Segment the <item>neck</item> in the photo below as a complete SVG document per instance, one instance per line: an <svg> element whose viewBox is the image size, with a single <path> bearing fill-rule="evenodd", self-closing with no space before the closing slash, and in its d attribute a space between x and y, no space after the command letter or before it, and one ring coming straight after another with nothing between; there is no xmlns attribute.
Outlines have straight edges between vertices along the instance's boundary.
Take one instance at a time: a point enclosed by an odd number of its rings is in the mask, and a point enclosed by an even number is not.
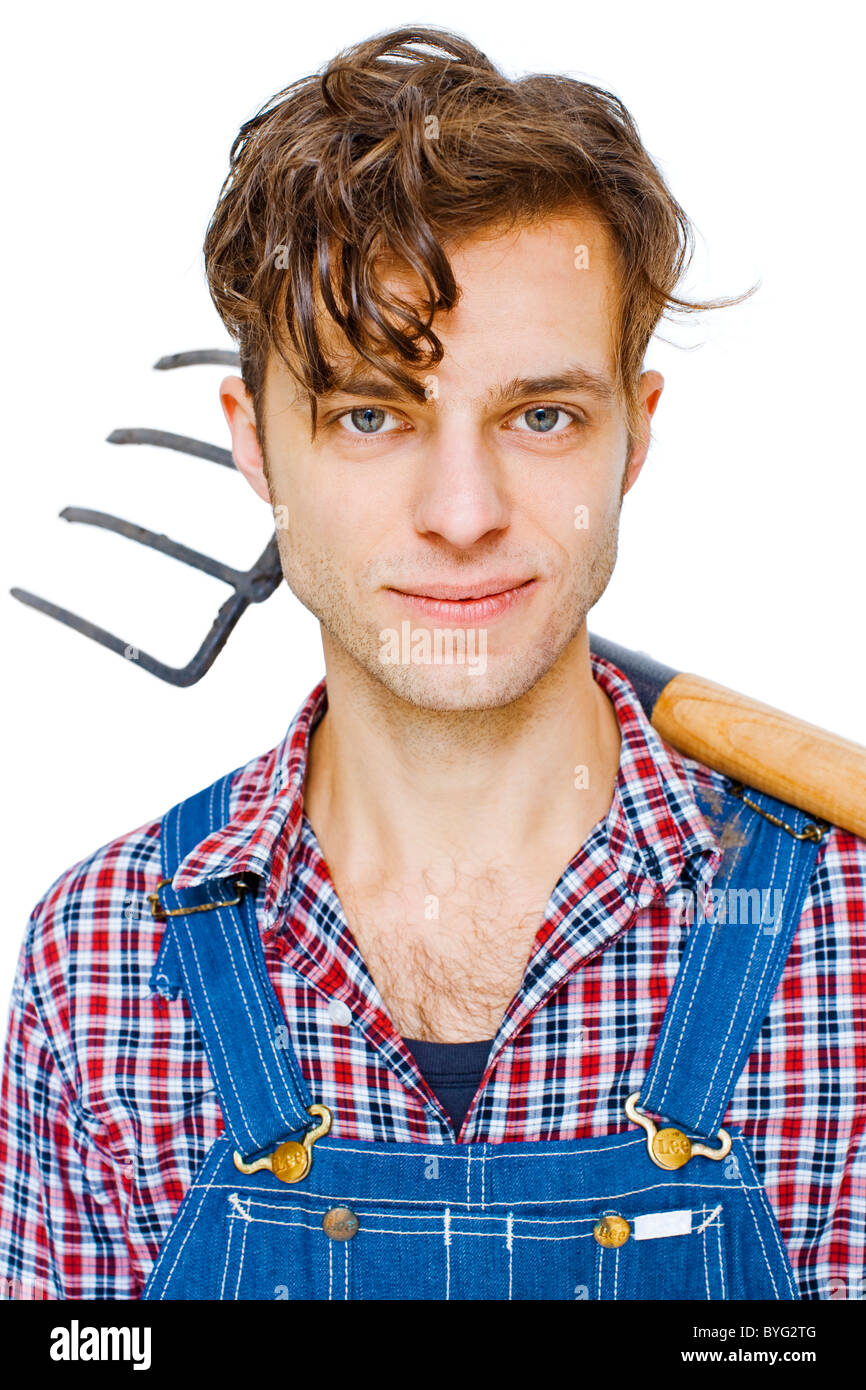
<svg viewBox="0 0 866 1390"><path fill-rule="evenodd" d="M351 883L405 880L427 867L444 862L523 865L553 862L563 868L610 806L620 758L620 731L613 704L593 679L585 624L553 668L522 697L499 709L439 711L415 707L326 651L328 708L311 739L304 805L331 869Z"/></svg>

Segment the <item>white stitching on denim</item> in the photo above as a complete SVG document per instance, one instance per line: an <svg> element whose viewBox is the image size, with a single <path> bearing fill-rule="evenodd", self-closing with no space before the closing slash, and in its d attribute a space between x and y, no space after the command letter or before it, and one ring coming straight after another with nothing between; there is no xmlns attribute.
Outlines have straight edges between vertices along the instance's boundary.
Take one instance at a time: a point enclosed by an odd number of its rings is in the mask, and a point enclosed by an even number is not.
<svg viewBox="0 0 866 1390"><path fill-rule="evenodd" d="M726 1094L756 1010L762 986L773 957L772 948L767 951L759 978L755 981L752 969L761 936L756 932L728 1026L709 1082L708 1090L697 1121L697 1126L701 1127L710 1099L714 1094L716 1077L723 1060L733 1029L737 1026L739 1041L729 1066L728 1077L721 1087L722 1093ZM752 997L752 1006L748 1021L744 1026L740 1011L747 983ZM714 1105L719 1106L714 1098Z"/></svg>
<svg viewBox="0 0 866 1390"><path fill-rule="evenodd" d="M737 1069L737 1064L741 1057L754 1019L766 975L775 959L776 938L768 948L759 980L751 983L752 1006L744 1027L740 1018L740 1005L753 958L761 937L756 930L755 940L731 1020L710 1080L710 1093L714 1087L716 1075L726 1051L728 1041L735 1022L739 1022L740 1041L734 1052L727 1078L722 1087L723 1094L727 1095ZM783 903L787 905L788 897L795 860L795 850L789 854L785 886L783 890ZM781 837L776 837L770 882L774 884L781 845ZM702 1123L709 1099L708 1094L697 1123Z"/></svg>
<svg viewBox="0 0 866 1390"><path fill-rule="evenodd" d="M788 1257L781 1239L777 1220L769 1204L765 1189L761 1186L757 1186L757 1196L763 1207L785 1272L785 1276L789 1291L795 1299L800 1300L800 1293L788 1272L789 1257Z"/></svg>
<svg viewBox="0 0 866 1390"><path fill-rule="evenodd" d="M159 1296L160 1300L165 1299L172 1278L183 1250L197 1222L201 1207L207 1195L207 1188L204 1188L201 1192L198 1208L193 1218L189 1221L186 1232L176 1253L174 1261L164 1283L162 1291Z"/></svg>
<svg viewBox="0 0 866 1390"><path fill-rule="evenodd" d="M254 1036L267 1083L277 1110L281 1109L274 1091L272 1078L262 1055L254 1022L247 1003L248 995L243 988L237 971L231 938L227 933L223 913L225 909L216 913L222 935L228 949L230 963L237 982L244 1008ZM277 1070L290 1102L291 1109L295 1110L295 1102L288 1087L278 1058L272 1029L261 998L258 983L242 953L241 961L252 989L253 995L260 1007L265 1026L265 1034L269 1037L277 1064ZM231 1087L235 1095L251 1146L255 1146L258 1138L253 1132L236 1087L228 1058L220 1038L220 1048L223 1053ZM183 924L193 953L199 978L215 1033L216 1024L204 989L200 966L195 949L195 935L184 919ZM216 818L214 814L214 800L217 791L212 786L209 799L209 820L212 827ZM206 886L206 895L209 901L217 901L215 894L217 885L208 882ZM181 853L180 836L180 814L176 818L176 843L178 859ZM222 783L224 810L228 810L229 801L228 784L224 779ZM206 1046L205 1039L202 1035L201 1042ZM174 922L183 920L175 917Z"/></svg>
<svg viewBox="0 0 866 1390"><path fill-rule="evenodd" d="M616 1193L597 1194L584 1196L568 1195L562 1197L534 1198L522 1199L521 1207L544 1206L573 1206L612 1201L628 1197L643 1196L655 1191L673 1188L682 1190L679 1183L672 1181L661 1181ZM432 1209L439 1208L443 1199L415 1199L404 1197L391 1198L378 1194L372 1197L369 1192L350 1194L341 1189L340 1194L342 1200L361 1204L372 1201ZM692 1181L688 1185L690 1190L720 1192L720 1182L701 1183ZM320 1193L308 1182L305 1190L309 1197L332 1201L334 1194ZM245 1184L245 1192L273 1196L273 1189ZM484 1211L493 1216L497 1207L506 1207L514 1202L488 1202ZM235 1188L237 1183L212 1184L217 1188ZM465 1207L469 1205L451 1198L450 1205ZM760 1183L756 1182L753 1190L761 1191Z"/></svg>
<svg viewBox="0 0 866 1390"><path fill-rule="evenodd" d="M348 1301L349 1297L349 1242L343 1242L344 1258L344 1269L345 1285L344 1300Z"/></svg>
<svg viewBox="0 0 866 1390"><path fill-rule="evenodd" d="M287 1084L276 1051L274 1026L265 1009L261 990L254 971L245 958L241 946L241 961L251 992L242 984L235 959L235 951L240 943L234 932L227 932L224 914L231 913L231 909L224 909L215 913L228 953L229 960L262 1067L262 1072L276 1109L281 1110L273 1082L273 1072L266 1062L260 1045L259 1032L249 1006L250 997L258 1005L265 1036L269 1039L276 1066L276 1072L281 1082L291 1109L295 1111L295 1100Z"/></svg>
<svg viewBox="0 0 866 1390"><path fill-rule="evenodd" d="M237 1191L233 1192L229 1194L229 1204L234 1215L233 1219L241 1218L247 1221L252 1220L249 1209L250 1201L245 1209Z"/></svg>
<svg viewBox="0 0 866 1390"><path fill-rule="evenodd" d="M365 1233L368 1238L375 1235L399 1235L408 1237L414 1235L442 1235L442 1226L440 1222L439 1225L411 1230L405 1230L399 1225L377 1228L378 1227L365 1228ZM322 1228L321 1221L290 1220L274 1220L254 1216L250 1224L275 1226L283 1231L296 1228L321 1232ZM463 1234L475 1234L493 1236L501 1240L501 1235L492 1232L472 1233L460 1233ZM328 1241L329 1248L334 1247L334 1242Z"/></svg>
<svg viewBox="0 0 866 1390"><path fill-rule="evenodd" d="M323 1197L316 1206L305 1206L301 1202L273 1203L254 1201L250 1198L243 1212L244 1219L251 1220L264 1219L253 1216L253 1209L260 1211L299 1213L314 1216L322 1215L322 1209L332 1198ZM566 1225L570 1227L579 1224L593 1225L596 1219L594 1215L586 1217L542 1218L535 1216L516 1216L512 1215L513 1223L536 1225L542 1220L545 1226ZM503 1216L491 1212L469 1211L455 1213L452 1209L451 1222L501 1222L507 1219L508 1213ZM364 1210L365 1219L386 1219L395 1217L394 1211L369 1209L361 1199L348 1198ZM428 1219L428 1211L420 1212L405 1212L400 1214L401 1220L417 1222Z"/></svg>
<svg viewBox="0 0 866 1390"><path fill-rule="evenodd" d="M239 1301L239 1292L245 1259L245 1249L249 1228L249 1224L244 1224L239 1262L235 1287L234 1301Z"/></svg>
<svg viewBox="0 0 866 1390"><path fill-rule="evenodd" d="M510 1210L507 1215L506 1228L506 1245L508 1252L508 1300L511 1301L513 1297L513 1215Z"/></svg>
<svg viewBox="0 0 866 1390"><path fill-rule="evenodd" d="M717 1233L718 1252L720 1280L721 1280L722 1298L727 1301L727 1292L722 1244L722 1227L721 1223L715 1223L714 1228Z"/></svg>
<svg viewBox="0 0 866 1390"><path fill-rule="evenodd" d="M296 1109L297 1102L286 1079L283 1067L287 1067L291 1080L301 1094L306 1086L293 1047L277 1050L272 1018L267 1006L269 1002L274 1004L280 1017L285 1018L267 973L266 964L263 959L262 964L266 982L260 981L254 969L249 972L256 1000L260 1006L265 1026L265 1034L270 1042L272 1055L292 1109ZM240 946L242 962L249 968L249 963L246 956L247 949L254 955L254 949L234 931L231 938ZM230 916L230 920L234 926L236 918ZM222 920L222 913L217 913L218 917ZM228 909L229 913L233 913L234 909Z"/></svg>
<svg viewBox="0 0 866 1390"><path fill-rule="evenodd" d="M720 1202L696 1229L695 1233L700 1233L704 1231L706 1227L712 1223L714 1218L722 1211L722 1205Z"/></svg>
<svg viewBox="0 0 866 1390"><path fill-rule="evenodd" d="M333 1301L333 1254L334 1242L329 1239L328 1244L329 1270L328 1301ZM313 1226L308 1226L308 1229L313 1229Z"/></svg>
<svg viewBox="0 0 866 1390"><path fill-rule="evenodd" d="M660 1033L656 1040L649 1071L644 1081L643 1089L645 1094L650 1093L661 1071L665 1053L673 1042L673 1027L669 1025L665 1031L664 1025L668 1007L671 1009L670 1020L678 1018L680 1006L679 997L686 987L686 972L680 968L675 979L673 989L665 1008ZM695 991L700 980L707 953L711 943L711 937L708 931L704 948L704 960L697 966L698 972ZM670 1073L676 1060L676 1053L668 1069L668 1077L661 1094L660 1104L664 1102L668 1092ZM689 965L694 965L690 960Z"/></svg>
<svg viewBox="0 0 866 1390"><path fill-rule="evenodd" d="M710 1286L708 1262L707 1245L706 1222L698 1228L702 1235L702 1250L704 1266L704 1275L707 1301L712 1299L712 1294Z"/></svg>
<svg viewBox="0 0 866 1390"><path fill-rule="evenodd" d="M753 1221L772 1286L777 1300L779 1296L778 1290L766 1249L760 1230L760 1226L758 1221L750 1198L747 1191L744 1186L743 1190L749 1210Z"/></svg>
<svg viewBox="0 0 866 1390"><path fill-rule="evenodd" d="M174 1221L164 1241L149 1278L155 1284L164 1260L167 1256L171 1232L187 1212L196 1191L201 1193L195 1215L190 1221L171 1268L168 1273L162 1291L159 1296L160 1300L164 1299L179 1259L196 1223L203 1203L208 1193L213 1187L213 1174L210 1169L218 1170L223 1156L218 1150L219 1139L215 1140L199 1174L195 1175L192 1183L180 1205ZM210 1173L210 1179L206 1183L202 1180Z"/></svg>
<svg viewBox="0 0 866 1390"><path fill-rule="evenodd" d="M741 1138L740 1145L749 1174L754 1180L754 1189L758 1194L769 1220L770 1226L785 1270L788 1286L795 1299L799 1301L801 1296L799 1290L788 1272L789 1258L782 1242L777 1219L769 1204L765 1188L759 1179L750 1149L744 1138Z"/></svg>
<svg viewBox="0 0 866 1390"><path fill-rule="evenodd" d="M658 1103L660 1108L665 1102L669 1094L678 1056L684 1039L690 1015L703 979L708 954L714 938L713 931L717 928L713 927L706 931L705 945L700 960L696 965L697 973L681 1024L679 1019L678 1002L676 998L670 1016L670 1024L677 1018L678 1034L673 1058L667 1068L667 1076ZM733 877L740 857L749 841L748 836L744 835L743 843L737 845L728 877L728 881ZM667 1034L663 1041L662 1054L674 1029L669 1026ZM652 1070L655 1070L655 1052L654 1054ZM665 1114L663 1110L659 1109L658 1113ZM690 959L689 968L693 965ZM750 818L754 823L754 815Z"/></svg>
<svg viewBox="0 0 866 1390"><path fill-rule="evenodd" d="M226 1251L222 1278L219 1297L221 1301L224 1299L225 1285L228 1272L232 1243L235 1229L235 1225L234 1221L229 1221L228 1226L228 1239L226 1245Z"/></svg>
<svg viewBox="0 0 866 1390"><path fill-rule="evenodd" d="M189 818L188 802L184 802L174 818L175 842L175 857L179 866L182 859L181 834L181 824L184 817ZM209 788L208 809L209 822L212 826L214 820L214 803L217 792L216 783ZM198 1030L203 1047L208 1057L212 1073L216 1071L213 1060L213 1055L202 1030ZM235 1093L243 1120L248 1126L248 1137L252 1138L242 1103L230 1075L230 1082ZM169 919L176 924L175 931L183 924L192 943L193 939L183 916ZM201 974L197 959L193 950L198 976L204 992ZM216 1027L212 1012L208 1002L208 1011L214 1024L214 1032L216 1032ZM228 1066L228 1058L225 1062Z"/></svg>
<svg viewBox="0 0 866 1390"><path fill-rule="evenodd" d="M533 1154L533 1160L548 1158L553 1159L574 1156L584 1156L592 1154L616 1152L620 1149L646 1145L646 1136L642 1133L632 1138L625 1132L618 1135L594 1137L624 1140L621 1144L609 1143L598 1148L588 1149L577 1148L561 1150L556 1153L548 1153L541 1148L537 1156ZM368 1141L367 1148L353 1148L341 1140L340 1153L357 1153L369 1156L372 1150L397 1148L397 1142ZM440 1162L467 1162L464 1154L443 1152L447 1145L429 1144L430 1149L435 1150ZM525 1161L527 1154L496 1153L497 1144L491 1144L492 1151L488 1156L489 1161ZM376 1152L375 1156L407 1161L417 1164L418 1154L381 1153ZM450 1145L454 1148L467 1149L473 1146L463 1143ZM548 1141L555 1144L568 1141Z"/></svg>
<svg viewBox="0 0 866 1390"><path fill-rule="evenodd" d="M446 1256L446 1284L445 1299L450 1301L450 1217L451 1213L449 1208L446 1207L443 1217L443 1233Z"/></svg>
<svg viewBox="0 0 866 1390"><path fill-rule="evenodd" d="M516 1227L523 1225L536 1227L541 1223L544 1227L565 1226L572 1228L579 1225L595 1226L596 1215L586 1217L548 1218L515 1215L512 1209L502 1215L485 1212L451 1212L449 1223L451 1232L462 1235L493 1234L497 1232L477 1232L455 1228L455 1222L490 1223L505 1224L506 1235L510 1230L513 1237L519 1239L534 1239L531 1235L524 1237ZM245 1220L269 1224L292 1224L290 1217L300 1214L319 1217L329 1198L323 1198L317 1206L306 1206L299 1202L289 1204L248 1201L248 1205L239 1213ZM397 1219L405 1223L418 1223L430 1219L430 1212L405 1212L397 1214L392 1211L364 1208L365 1229L372 1230L366 1223L373 1220ZM704 1224L685 1234L700 1234L705 1226L721 1226L720 1222L712 1222L711 1217L723 1209L718 1205ZM275 1212L286 1217L285 1223L279 1219L256 1215L255 1212ZM577 1237L593 1234L591 1230L585 1233L577 1233ZM630 1219L634 1220L644 1213L634 1213ZM708 1210L704 1206L696 1214L703 1214ZM350 1199L360 1206L359 1199ZM567 1238L554 1236L550 1239Z"/></svg>
<svg viewBox="0 0 866 1390"><path fill-rule="evenodd" d="M735 1147L742 1157L744 1166L749 1177L753 1178L753 1184L755 1188L760 1186L760 1180L756 1168L752 1162L751 1151L743 1135L738 1135L735 1141ZM746 1185L741 1176L740 1181L743 1188Z"/></svg>
<svg viewBox="0 0 866 1390"><path fill-rule="evenodd" d="M380 1226L365 1225L365 1238L369 1240L375 1236L399 1236L404 1238L431 1235L441 1237L443 1233L443 1222L428 1226L407 1228L408 1217L404 1217L402 1223L400 1218L395 1218L393 1224ZM592 1232L551 1235L535 1233L522 1233L514 1229L511 1240L527 1243L572 1243L576 1241L588 1241L594 1238ZM275 1220L253 1216L248 1224L269 1225L284 1230L296 1228L321 1232L321 1221L287 1220ZM453 1242L453 1236L457 1235L464 1239L487 1239L502 1243L503 1229L478 1231L455 1228L452 1224L449 1234L449 1247Z"/></svg>
<svg viewBox="0 0 866 1390"><path fill-rule="evenodd" d="M212 1023L213 1033L222 1053L228 1077L229 1084L237 1102L241 1118L246 1127L246 1135L250 1148L257 1148L256 1137L253 1133L242 1099L235 1085L233 1074L213 1013L204 983L192 933L183 916L174 919L186 933L190 943L192 960L195 966L206 1008ZM209 1044L207 1030L199 1029L200 1039L210 1061L212 1073L216 1076L216 1069L213 1053Z"/></svg>

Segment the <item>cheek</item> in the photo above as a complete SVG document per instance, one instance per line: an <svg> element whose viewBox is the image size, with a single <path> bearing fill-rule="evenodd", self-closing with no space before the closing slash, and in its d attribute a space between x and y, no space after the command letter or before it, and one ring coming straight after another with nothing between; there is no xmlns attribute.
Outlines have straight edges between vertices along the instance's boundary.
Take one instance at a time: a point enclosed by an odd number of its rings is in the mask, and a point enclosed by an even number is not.
<svg viewBox="0 0 866 1390"><path fill-rule="evenodd" d="M316 570L320 582L327 582L327 575L348 577L361 567L370 554L379 531L373 528L376 518L381 528L381 511L370 517L368 503L351 495L344 489L314 491L305 487L298 495L294 506L290 508L290 523L286 534L285 559L298 577Z"/></svg>
<svg viewBox="0 0 866 1390"><path fill-rule="evenodd" d="M284 529L291 544L317 550L331 530L338 526L345 507L345 499L341 500L338 494L331 496L323 483L321 475L317 475L313 464L296 472L282 471L273 482L272 490L275 500L275 509L282 513Z"/></svg>
<svg viewBox="0 0 866 1390"><path fill-rule="evenodd" d="M618 513L620 470L614 468L610 458L584 456L574 459L555 476L547 472L544 482L528 500L527 511L533 522L571 556L592 548L597 538L605 537Z"/></svg>

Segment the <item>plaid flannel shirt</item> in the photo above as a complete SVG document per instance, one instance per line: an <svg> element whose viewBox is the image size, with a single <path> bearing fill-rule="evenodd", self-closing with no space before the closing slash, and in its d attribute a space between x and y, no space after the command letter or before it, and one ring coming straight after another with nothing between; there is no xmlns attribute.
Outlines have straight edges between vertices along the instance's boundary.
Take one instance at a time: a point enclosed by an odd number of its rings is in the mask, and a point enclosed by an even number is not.
<svg viewBox="0 0 866 1390"><path fill-rule="evenodd" d="M240 768L232 785L230 821L189 853L175 878L176 887L244 871L263 876L257 906L266 962L312 1095L334 1111L334 1135L379 1142L528 1142L602 1136L631 1127L621 1106L643 1080L685 943L684 902L703 901L722 853L692 795L695 785L723 787L722 775L674 751L653 729L621 670L592 653L593 676L614 702L623 740L612 805L562 871L533 944L522 982L499 1027L481 1083L458 1137L395 1028L352 936L302 802L308 742L328 698L323 680L303 704L279 745ZM0 1097L0 1274L15 1297L137 1299L188 1185L224 1121L186 1000L165 998L148 987L162 932L145 899L161 878L159 819L116 838L62 874L39 901L30 918L14 984ZM866 841L835 827L824 840L781 981L723 1121L741 1126L752 1148L805 1299L866 1297Z"/></svg>

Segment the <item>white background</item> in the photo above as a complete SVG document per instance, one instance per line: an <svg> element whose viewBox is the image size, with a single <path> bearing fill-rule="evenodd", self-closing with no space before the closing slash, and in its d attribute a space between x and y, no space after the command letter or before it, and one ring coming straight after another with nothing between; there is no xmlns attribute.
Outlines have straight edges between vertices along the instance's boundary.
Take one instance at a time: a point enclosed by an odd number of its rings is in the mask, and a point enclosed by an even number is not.
<svg viewBox="0 0 866 1390"><path fill-rule="evenodd" d="M231 345L206 292L200 248L238 126L275 92L328 60L339 47L402 23L430 23L462 31L509 73L562 70L612 88L625 102L700 236L686 292L708 298L763 284L748 304L705 315L699 326L663 332L686 349L653 343L647 362L667 377L650 459L624 506L617 571L589 629L865 743L863 597L866 484L861 426L863 365L862 44L853 5L638 3L507 6L471 0L424 5L330 2L327 6L151 0L136 8L83 3L16 7L7 18L3 108L4 484L2 576L6 844L0 960L3 1008L28 913L65 868L276 742L323 669L317 625L285 588L246 614L212 672L196 687L179 691L7 597L14 584L56 600L176 665L187 662L229 591L218 583L124 540L57 519L70 503L114 512L246 569L272 534L271 512L230 470L162 450L108 445L111 428L147 424L229 444L217 393L221 367L152 372L163 353Z"/></svg>

